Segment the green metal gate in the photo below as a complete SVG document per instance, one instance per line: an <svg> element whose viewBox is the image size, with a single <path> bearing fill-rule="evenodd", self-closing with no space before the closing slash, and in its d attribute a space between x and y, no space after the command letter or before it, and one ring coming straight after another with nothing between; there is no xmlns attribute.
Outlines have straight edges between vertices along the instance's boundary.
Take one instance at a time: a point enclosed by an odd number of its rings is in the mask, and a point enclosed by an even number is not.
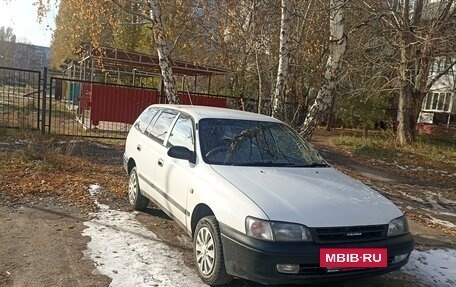
<svg viewBox="0 0 456 287"><path fill-rule="evenodd" d="M37 71L11 68L5 67L0 67L0 127L27 129L35 129L40 130L42 124L41 117L42 90L41 83L41 72Z"/></svg>

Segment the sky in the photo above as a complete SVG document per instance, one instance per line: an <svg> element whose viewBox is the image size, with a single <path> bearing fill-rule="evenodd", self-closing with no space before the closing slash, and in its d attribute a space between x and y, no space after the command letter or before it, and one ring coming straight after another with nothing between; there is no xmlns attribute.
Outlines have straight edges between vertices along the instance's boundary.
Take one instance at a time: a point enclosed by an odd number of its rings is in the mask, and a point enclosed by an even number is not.
<svg viewBox="0 0 456 287"><path fill-rule="evenodd" d="M0 0L0 26L11 27L13 28L13 32L16 36L18 42L30 43L34 45L49 47L55 25L55 17L57 14L58 8L57 8L54 0L50 1L51 5L51 9L41 23L37 23L37 8L32 4L37 0Z"/></svg>

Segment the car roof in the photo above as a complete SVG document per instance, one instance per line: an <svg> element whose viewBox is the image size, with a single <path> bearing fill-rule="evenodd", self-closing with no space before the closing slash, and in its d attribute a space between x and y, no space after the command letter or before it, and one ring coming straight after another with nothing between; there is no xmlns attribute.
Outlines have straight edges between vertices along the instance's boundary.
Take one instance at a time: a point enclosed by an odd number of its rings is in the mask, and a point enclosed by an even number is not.
<svg viewBox="0 0 456 287"><path fill-rule="evenodd" d="M197 121L206 118L216 118L218 119L223 118L229 119L252 120L263 121L276 122L280 122L280 121L272 117L260 114L230 109L225 108L211 107L206 106L184 105L160 104L155 104L150 107L155 107L172 109L177 111L186 113L190 115Z"/></svg>

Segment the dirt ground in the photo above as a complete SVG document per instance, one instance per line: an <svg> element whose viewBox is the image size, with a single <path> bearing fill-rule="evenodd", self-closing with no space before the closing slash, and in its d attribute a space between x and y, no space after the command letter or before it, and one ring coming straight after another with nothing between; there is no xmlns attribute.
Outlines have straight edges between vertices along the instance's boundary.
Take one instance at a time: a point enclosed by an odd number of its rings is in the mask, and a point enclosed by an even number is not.
<svg viewBox="0 0 456 287"><path fill-rule="evenodd" d="M9 138L0 144L0 157L5 160L0 172L0 286L109 286L111 279L105 276L94 274L95 263L83 257L83 251L90 239L81 235L85 221L89 220L94 207L87 191L89 184L100 184L105 190L99 200L115 209L131 211L125 197L127 178L121 166L122 144L108 145L85 141L52 143L65 151L71 150L62 168L43 169L35 163L18 162L15 158L20 150L30 148L30 141L20 142ZM399 205L406 214L419 249L442 247L456 248L456 230L452 224L456 224L456 206L455 177L448 176L456 172L453 167L437 172L419 169L414 172L408 172L395 165L357 158L336 149L318 134L314 139L314 143L333 166L373 187ZM186 236L180 228L160 210L150 206L146 213L138 214L137 219L161 239L181 252L185 262L192 268L190 239L180 240ZM384 276L341 283L337 286L420 286L414 277L399 272L395 272ZM228 286L259 286L243 280L235 280Z"/></svg>
<svg viewBox="0 0 456 287"><path fill-rule="evenodd" d="M82 252L86 247L86 243L91 239L80 236L83 228L82 224L86 219L82 217L77 210L71 210L53 205L51 210L36 204L29 207L22 206L15 208L0 206L0 286L108 286L110 280L107 276L90 275L94 268L93 263L87 260L81 260Z"/></svg>

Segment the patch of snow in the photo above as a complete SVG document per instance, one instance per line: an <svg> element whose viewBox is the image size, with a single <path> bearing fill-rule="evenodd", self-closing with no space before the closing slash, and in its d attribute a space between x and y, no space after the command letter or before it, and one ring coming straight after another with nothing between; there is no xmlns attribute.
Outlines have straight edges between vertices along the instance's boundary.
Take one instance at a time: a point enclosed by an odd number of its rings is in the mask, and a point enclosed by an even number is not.
<svg viewBox="0 0 456 287"><path fill-rule="evenodd" d="M67 141L60 140L62 141L58 141L57 144L61 145L69 143L71 144L75 143L79 143L83 141L75 140L71 140L67 142Z"/></svg>
<svg viewBox="0 0 456 287"><path fill-rule="evenodd" d="M403 170L406 170L407 168L407 166L402 166L398 164L395 164L395 166Z"/></svg>
<svg viewBox="0 0 456 287"><path fill-rule="evenodd" d="M97 200L97 195L101 193L102 191L102 187L96 184L91 184L90 186L89 184L88 190L91 196L92 200L94 200L95 205L101 210L108 210L109 208L109 206L104 204L99 203L98 198Z"/></svg>
<svg viewBox="0 0 456 287"><path fill-rule="evenodd" d="M456 176L456 173L451 174L450 175L448 171L433 169L420 167L420 166L417 167L405 165L404 166L400 165L397 161L391 162L393 163L384 161L386 160L371 159L370 162L375 162L388 166L394 166L402 170L415 171L425 171L429 173L437 173L443 176L451 177Z"/></svg>
<svg viewBox="0 0 456 287"><path fill-rule="evenodd" d="M405 273L415 276L421 282L427 285L432 286L448 287L456 285L456 249L433 249L435 250L420 251L414 250L410 257L408 264L400 269Z"/></svg>
<svg viewBox="0 0 456 287"><path fill-rule="evenodd" d="M436 218L431 216L431 215L428 214L426 215L430 217L430 222L444 226L450 228L456 228L456 225L448 221L442 220Z"/></svg>
<svg viewBox="0 0 456 287"><path fill-rule="evenodd" d="M409 198L414 201L424 204L427 202L422 199L411 195L410 195L402 191L398 190L395 191L408 198Z"/></svg>
<svg viewBox="0 0 456 287"><path fill-rule="evenodd" d="M456 217L456 213L454 213L447 211L439 211L426 208L420 208L421 210L432 213L440 215L444 215L449 216Z"/></svg>
<svg viewBox="0 0 456 287"><path fill-rule="evenodd" d="M90 143L94 146L95 146L99 148L106 149L110 149L110 147L106 145L104 145L100 143Z"/></svg>
<svg viewBox="0 0 456 287"><path fill-rule="evenodd" d="M438 193L438 199L441 203L449 205L456 205L456 201L453 201L446 198L440 193Z"/></svg>
<svg viewBox="0 0 456 287"><path fill-rule="evenodd" d="M427 199L427 200L432 206L435 210L442 211L443 211L447 209L441 206L441 205L437 203L437 201L433 199L431 195L428 195L426 199Z"/></svg>
<svg viewBox="0 0 456 287"><path fill-rule="evenodd" d="M95 196L101 192L102 190L101 186L100 186L96 184L92 184L90 185L89 186L89 192L93 198L93 196Z"/></svg>
<svg viewBox="0 0 456 287"><path fill-rule="evenodd" d="M87 245L87 250L83 252L86 257L95 262L96 268L95 273L102 274L112 278L111 287L121 286L185 286L192 287L205 286L193 270L184 264L181 253L171 248L134 218L138 212L127 212L112 210L101 204L94 198L95 203L100 207L100 211L91 214L95 218L83 224L88 227L83 231L82 236L91 236L91 241ZM95 198L96 191L102 188L97 185L91 185L88 190Z"/></svg>
<svg viewBox="0 0 456 287"><path fill-rule="evenodd" d="M16 140L15 143L17 145L23 145L30 144L33 142L29 140Z"/></svg>
<svg viewBox="0 0 456 287"><path fill-rule="evenodd" d="M437 196L437 193L427 190L424 192L424 193L429 196Z"/></svg>

